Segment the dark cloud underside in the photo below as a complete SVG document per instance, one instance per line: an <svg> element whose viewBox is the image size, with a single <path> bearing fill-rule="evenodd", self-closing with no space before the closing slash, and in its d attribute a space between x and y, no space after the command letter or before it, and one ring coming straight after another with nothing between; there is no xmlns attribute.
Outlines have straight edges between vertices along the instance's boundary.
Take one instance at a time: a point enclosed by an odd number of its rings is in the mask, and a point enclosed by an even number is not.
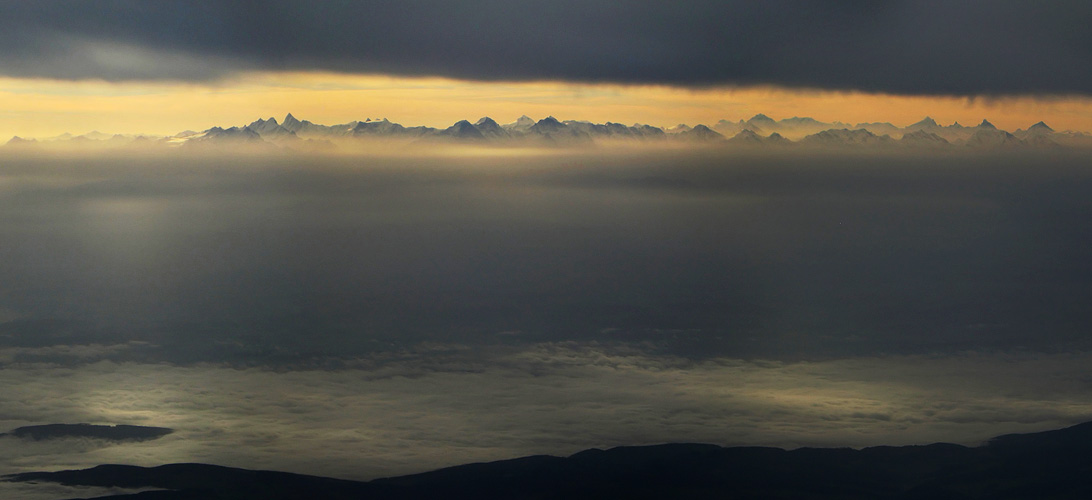
<svg viewBox="0 0 1092 500"><path fill-rule="evenodd" d="M39 440L74 438L92 438L110 441L138 441L155 440L174 431L168 428L127 425L118 425L114 426L106 425L80 424L48 424L46 425L28 426L17 428L7 434L0 434L1 437L9 435L17 438Z"/></svg>
<svg viewBox="0 0 1092 500"><path fill-rule="evenodd" d="M1092 4L1085 2L865 2L713 1L669 2L486 1L469 3L439 1L365 2L151 2L118 0L106 2L8 2L0 6L0 74L65 78L209 80L245 69L314 70L437 76L489 80L525 80L544 79L694 86L763 84L917 94L956 94L1091 93L1092 85Z"/></svg>
<svg viewBox="0 0 1092 500"><path fill-rule="evenodd" d="M0 199L0 302L0 346L17 348L9 362L72 362L100 358L297 366L396 350L432 342L487 346L573 341L626 342L685 357L733 356L787 359L883 353L958 352L969 349L1028 349L1052 352L1088 347L1092 282L1087 250L1092 239L1087 156L945 158L709 158L671 153L661 155L520 160L519 169L500 160L306 160L293 159L143 160L81 158L44 167L31 161L9 162L0 178L8 184ZM63 348L96 345L128 348Z"/></svg>

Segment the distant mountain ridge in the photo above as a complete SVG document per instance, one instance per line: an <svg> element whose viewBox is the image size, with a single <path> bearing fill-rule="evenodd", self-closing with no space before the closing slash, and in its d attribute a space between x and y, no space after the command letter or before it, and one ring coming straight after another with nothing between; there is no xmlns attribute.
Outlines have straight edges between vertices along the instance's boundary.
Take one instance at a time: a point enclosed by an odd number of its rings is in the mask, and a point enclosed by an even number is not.
<svg viewBox="0 0 1092 500"><path fill-rule="evenodd" d="M763 114L735 122L721 120L712 126L679 124L668 129L644 124L597 123L573 120L559 120L551 116L536 121L525 115L510 124L500 124L488 116L475 121L461 120L443 129L421 126L407 126L385 119L368 119L329 126L298 119L289 112L280 122L274 117L259 119L243 126L215 127L199 132L187 131L165 137L112 135L98 132L75 136L68 134L39 140L14 137L3 147L7 150L31 150L42 147L80 147L147 149L159 147L179 147L194 149L221 146L243 146L256 149L318 151L376 141L425 147L428 143L463 143L481 145L523 145L544 146L587 145L607 141L616 141L654 144L665 143L735 147L805 146L823 148L926 148L937 150L956 148L993 149L1078 147L1092 149L1092 135L1069 131L1058 132L1042 121L1011 133L997 128L987 120L971 128L958 123L942 126L929 117L901 128L886 122L861 123L854 125L838 122L827 123L808 117L794 117L777 120Z"/></svg>
<svg viewBox="0 0 1092 500"><path fill-rule="evenodd" d="M308 498L339 499L361 498L380 499L446 498L459 499L739 498L848 499L1073 499L1092 498L1092 421L1060 430L999 436L976 448L942 443L921 446L875 447L858 450L846 448L803 448L790 451L776 448L750 447L727 448L709 444L671 444L586 450L567 457L533 456L495 462L463 465L419 474L360 482L278 472L248 470L200 464L175 464L149 468L120 465L104 465L84 470L26 473L7 476L6 481L63 483L69 485L136 488L149 487L163 490L100 498L118 500L266 499L270 500Z"/></svg>

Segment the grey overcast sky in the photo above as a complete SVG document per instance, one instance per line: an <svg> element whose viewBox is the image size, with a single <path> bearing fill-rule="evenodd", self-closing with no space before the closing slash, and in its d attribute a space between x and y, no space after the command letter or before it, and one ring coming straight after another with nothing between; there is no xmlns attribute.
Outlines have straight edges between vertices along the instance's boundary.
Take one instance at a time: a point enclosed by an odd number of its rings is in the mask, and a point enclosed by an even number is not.
<svg viewBox="0 0 1092 500"><path fill-rule="evenodd" d="M772 84L793 87L941 95L1090 94L1092 83L1092 4L1081 1L808 1L553 1L495 0L455 2L433 0L304 2L279 0L210 2L117 0L73 2L48 0L31 2L7 1L0 4L0 75L70 79L212 80L251 70L321 70L354 73L439 76L478 80L549 80L690 86Z"/></svg>

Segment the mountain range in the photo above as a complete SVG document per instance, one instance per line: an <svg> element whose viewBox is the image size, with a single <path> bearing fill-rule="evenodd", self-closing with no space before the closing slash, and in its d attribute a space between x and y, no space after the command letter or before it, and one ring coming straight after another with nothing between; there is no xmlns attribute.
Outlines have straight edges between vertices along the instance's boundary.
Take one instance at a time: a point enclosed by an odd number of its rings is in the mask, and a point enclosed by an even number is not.
<svg viewBox="0 0 1092 500"><path fill-rule="evenodd" d="M148 468L123 465L104 465L82 470L25 473L6 476L5 481L60 483L65 485L159 489L140 493L99 497L104 500L286 499L407 499L430 498L464 499L739 498L786 499L1092 499L1092 421L1060 430L995 437L977 448L943 443L920 446L850 448L803 448L791 450L760 447L726 447L704 444L673 444L586 450L567 457L533 456L495 462L464 465L418 474L362 482L268 471L258 471L199 464L174 464Z"/></svg>
<svg viewBox="0 0 1092 500"><path fill-rule="evenodd" d="M596 123L572 120L561 121L551 116L537 121L525 116L503 126L487 116L473 122L461 120L444 129L421 126L405 126L385 119L368 119L335 125L320 125L288 115L279 122L274 117L256 120L247 125L210 128L200 132L186 131L166 137L114 135L96 132L75 136L68 134L39 140L14 137L5 144L5 149L30 149L44 145L60 147L139 148L160 148L179 147L188 149L222 145L309 151L328 151L378 142L402 145L432 143L459 143L485 145L531 145L536 146L587 145L609 141L719 145L741 148L805 146L823 148L926 148L930 149L971 148L983 149L1092 147L1092 135L1070 131L1057 132L1041 121L1027 128L1010 132L998 129L987 120L970 127L955 123L943 127L929 116L904 128L884 122L850 124L839 122L826 123L807 117L776 120L762 114L736 122L721 120L713 126L680 124L666 129L644 124Z"/></svg>

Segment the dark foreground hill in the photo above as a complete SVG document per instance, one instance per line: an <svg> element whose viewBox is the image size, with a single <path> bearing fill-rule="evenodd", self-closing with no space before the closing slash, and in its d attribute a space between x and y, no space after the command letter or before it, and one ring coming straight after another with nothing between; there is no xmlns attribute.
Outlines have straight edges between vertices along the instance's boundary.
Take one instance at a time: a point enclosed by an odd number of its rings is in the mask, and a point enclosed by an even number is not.
<svg viewBox="0 0 1092 500"><path fill-rule="evenodd" d="M37 481L92 486L153 487L167 490L103 498L140 500L249 499L386 499L435 498L477 499L620 498L880 499L1092 499L1092 422L1060 430L1031 434L1002 436L975 448L949 444L855 449L826 449L806 448L789 451L773 448L681 444L589 450L568 457L534 456L497 462L465 465L414 475L359 482L266 471L254 471L199 464L176 464L150 468L106 464L86 470L17 474L6 479L13 481Z"/></svg>

